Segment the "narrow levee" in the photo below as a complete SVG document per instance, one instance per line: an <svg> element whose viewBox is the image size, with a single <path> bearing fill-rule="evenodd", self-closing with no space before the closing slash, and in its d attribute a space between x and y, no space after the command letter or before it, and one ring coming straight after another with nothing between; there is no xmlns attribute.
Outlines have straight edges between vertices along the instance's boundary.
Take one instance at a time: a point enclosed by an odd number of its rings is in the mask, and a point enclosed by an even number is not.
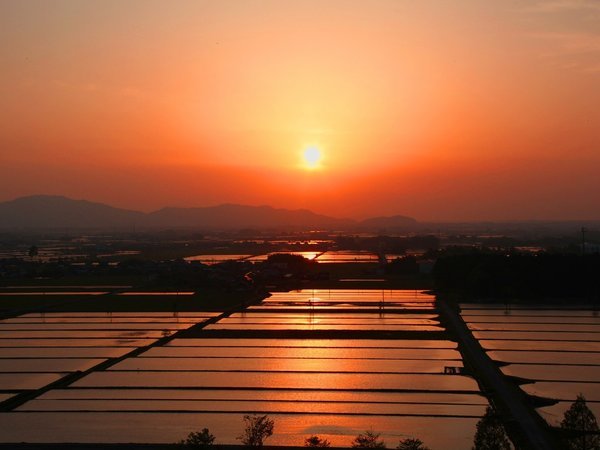
<svg viewBox="0 0 600 450"><path fill-rule="evenodd" d="M437 303L440 315L448 331L453 333L458 342L465 364L469 366L478 380L490 401L510 425L509 429L514 430L511 437L517 447L540 450L553 450L559 448L550 429L545 422L536 412L532 406L526 403L526 398L522 391L505 376L498 367L488 356L479 343L474 337L461 317L458 310L458 305L438 299Z"/></svg>

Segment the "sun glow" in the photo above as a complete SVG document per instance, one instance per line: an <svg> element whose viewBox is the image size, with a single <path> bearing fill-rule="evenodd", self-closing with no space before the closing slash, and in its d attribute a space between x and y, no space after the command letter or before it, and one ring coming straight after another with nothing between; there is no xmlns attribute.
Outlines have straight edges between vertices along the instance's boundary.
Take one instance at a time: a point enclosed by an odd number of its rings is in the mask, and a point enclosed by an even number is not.
<svg viewBox="0 0 600 450"><path fill-rule="evenodd" d="M316 147L312 146L305 149L303 153L303 157L304 167L308 169L314 169L319 168L322 157L321 151Z"/></svg>

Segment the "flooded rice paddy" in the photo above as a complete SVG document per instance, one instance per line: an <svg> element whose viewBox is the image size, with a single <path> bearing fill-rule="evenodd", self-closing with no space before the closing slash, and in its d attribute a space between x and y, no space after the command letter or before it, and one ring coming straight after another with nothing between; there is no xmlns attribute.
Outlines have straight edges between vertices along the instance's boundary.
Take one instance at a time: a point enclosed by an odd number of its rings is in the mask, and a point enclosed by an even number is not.
<svg viewBox="0 0 600 450"><path fill-rule="evenodd" d="M316 261L320 263L362 263L369 262L374 263L378 262L378 255L367 251L350 251L341 250L337 251L328 251L317 257Z"/></svg>
<svg viewBox="0 0 600 450"><path fill-rule="evenodd" d="M208 265L212 265L221 263L227 261L238 261L243 260L252 256L253 255L247 254L238 254L234 255L230 254L204 254L200 255L192 256L184 258L185 261L197 261L203 264Z"/></svg>
<svg viewBox="0 0 600 450"><path fill-rule="evenodd" d="M213 317L215 313L65 313L27 314L0 322L0 380L4 387L0 401L25 391L38 389L70 373L83 372L76 380L42 391L10 412L0 412L0 442L134 442L147 443L176 442L191 432L208 426L220 443L234 444L243 427L242 415L253 413L268 414L275 422L275 434L267 443L274 445L301 445L307 435L318 434L337 446L348 446L355 435L370 428L380 433L390 447L404 437L418 437L435 449L470 449L476 423L484 412L488 401L480 393L476 381L468 375L444 374L445 368L461 369L463 364L455 342L446 339L432 296L416 291L314 290L274 294L259 304L221 318L189 334L175 334ZM256 334L262 330L283 334L262 338ZM369 338L371 331L386 333L384 339ZM351 339L342 337L340 331L360 333ZM229 330L225 337L215 337L215 330ZM288 331L305 333L289 338Z"/></svg>
<svg viewBox="0 0 600 450"><path fill-rule="evenodd" d="M24 390L41 388L73 372L86 371L111 358L118 358L129 353L138 347L151 344L166 334L170 334L211 317L216 313L182 313L178 314L168 313L59 313L30 313L0 321L0 385L2 391L11 391L9 395L13 396Z"/></svg>
<svg viewBox="0 0 600 450"><path fill-rule="evenodd" d="M378 313L393 312L400 309L403 313L407 310L435 310L435 297L418 291L392 290L367 290L337 289L335 290L308 290L286 293L274 293L260 304L251 306L247 309L248 313L256 311L273 311L279 309L294 312L298 310L303 312L306 317L310 317L311 312L339 309L355 312L366 312ZM432 311L422 311L428 314Z"/></svg>
<svg viewBox="0 0 600 450"><path fill-rule="evenodd" d="M407 317L403 314L386 313L340 314L325 314L311 313L305 314L269 312L247 312L236 314L221 320L217 323L209 325L207 329L242 329L317 330L379 330L402 331L443 331L434 315L412 315Z"/></svg>
<svg viewBox="0 0 600 450"><path fill-rule="evenodd" d="M528 394L558 401L554 406L538 408L541 415L552 425L559 424L565 412L579 393L583 394L590 408L596 416L600 416L600 318L598 312L584 308L574 309L560 309L553 306L533 308L492 306L464 304L461 307L463 318L492 359L504 365L502 369L503 373L527 381L520 387Z"/></svg>
<svg viewBox="0 0 600 450"><path fill-rule="evenodd" d="M184 258L187 261L197 261L207 265L211 265L221 263L227 261L239 261L262 262L266 261L270 255L277 253L284 253L298 255L308 259L327 264L336 263L377 263L379 259L377 254L367 251L347 251L343 250L339 251L330 250L328 251L295 251L277 252L265 254L252 255L248 254L227 255L221 254L209 254L197 255ZM404 255L388 255L387 258L391 260Z"/></svg>

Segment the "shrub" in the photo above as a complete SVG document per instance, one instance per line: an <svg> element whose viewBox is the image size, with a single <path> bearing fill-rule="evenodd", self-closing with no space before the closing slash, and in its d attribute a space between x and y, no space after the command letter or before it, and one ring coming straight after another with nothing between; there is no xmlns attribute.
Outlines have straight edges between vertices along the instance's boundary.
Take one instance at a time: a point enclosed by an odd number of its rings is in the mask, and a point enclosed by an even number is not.
<svg viewBox="0 0 600 450"><path fill-rule="evenodd" d="M314 435L311 436L305 439L304 445L305 447L322 448L330 447L330 443L327 439L323 439L318 436Z"/></svg>
<svg viewBox="0 0 600 450"><path fill-rule="evenodd" d="M212 446L215 440L215 436L210 433L208 428L204 428L199 432L191 432L185 440L180 441L180 444L188 447L199 448L204 448L210 446Z"/></svg>
<svg viewBox="0 0 600 450"><path fill-rule="evenodd" d="M427 447L426 447L422 441L418 439L410 438L406 438L408 439L401 440L396 448L398 449L396 450L431 450Z"/></svg>
<svg viewBox="0 0 600 450"><path fill-rule="evenodd" d="M380 434L370 430L356 436L351 445L353 449L354 448L370 449L375 448L386 448L384 441L379 439Z"/></svg>
<svg viewBox="0 0 600 450"><path fill-rule="evenodd" d="M576 400L565 413L562 421L560 425L562 430L568 434L565 439L565 446L568 450L589 449L600 449L600 435L596 434L589 434L589 432L597 433L599 429L595 416L587 406L584 396L579 394Z"/></svg>
<svg viewBox="0 0 600 450"><path fill-rule="evenodd" d="M274 424L273 420L269 419L267 415L260 416L258 415L245 415L243 418L245 425L244 433L240 436L238 438L244 445L252 447L262 447L264 440L273 434Z"/></svg>
<svg viewBox="0 0 600 450"><path fill-rule="evenodd" d="M511 447L503 426L495 412L490 406L488 406L485 414L477 424L477 429L474 440L473 450L511 450Z"/></svg>

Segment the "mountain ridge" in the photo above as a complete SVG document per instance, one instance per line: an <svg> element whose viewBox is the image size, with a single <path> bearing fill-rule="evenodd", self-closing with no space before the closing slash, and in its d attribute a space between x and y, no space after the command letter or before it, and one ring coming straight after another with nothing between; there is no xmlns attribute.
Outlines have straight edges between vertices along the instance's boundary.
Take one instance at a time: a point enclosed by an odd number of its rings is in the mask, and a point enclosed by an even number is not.
<svg viewBox="0 0 600 450"><path fill-rule="evenodd" d="M227 203L214 206L198 207L164 207L148 213L128 209L118 208L102 203L56 195L31 195L0 203L0 229L39 229L68 228L83 229L130 228L134 227L158 229L171 228L227 229L258 228L319 228L336 229L407 228L414 227L418 222L414 219L404 216L381 217L360 221L344 218L338 218L316 213L307 209L293 209L277 208L267 205L256 206Z"/></svg>

